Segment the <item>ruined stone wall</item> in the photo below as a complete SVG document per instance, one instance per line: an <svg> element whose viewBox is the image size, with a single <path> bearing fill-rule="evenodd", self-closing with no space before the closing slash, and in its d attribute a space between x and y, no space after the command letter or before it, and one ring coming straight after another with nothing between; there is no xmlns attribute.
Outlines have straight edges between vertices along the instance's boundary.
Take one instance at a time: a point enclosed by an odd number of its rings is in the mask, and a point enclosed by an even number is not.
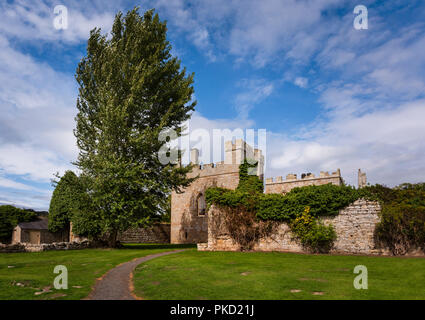
<svg viewBox="0 0 425 320"><path fill-rule="evenodd" d="M54 233L47 230L41 230L40 233L40 243L44 243L44 244L48 243L63 242L68 242L69 240L69 234L68 230L65 230L61 232L56 232Z"/></svg>
<svg viewBox="0 0 425 320"><path fill-rule="evenodd" d="M191 149L191 162L196 165L188 177L198 177L188 188L184 189L182 193L173 192L171 202L171 243L198 243L207 242L208 238L208 213L200 210L199 199L205 200L205 191L210 187L220 187L235 190L239 183L239 165L246 159L255 159L258 163L257 168L250 174L257 174L262 180L264 171L264 157L261 150L255 149L248 145L241 139L236 139L234 144L232 141L225 141L225 160L216 164L208 164L200 166L198 163L199 150L195 149ZM202 208L206 208L203 204Z"/></svg>
<svg viewBox="0 0 425 320"><path fill-rule="evenodd" d="M21 241L22 231L20 227L18 226L16 226L13 231L11 241L12 244L19 243Z"/></svg>
<svg viewBox="0 0 425 320"><path fill-rule="evenodd" d="M390 254L389 250L385 249L377 248L374 241L374 233L375 227L379 220L378 214L381 209L378 203L364 200L358 200L344 209L340 210L339 215L334 217L324 217L320 219L326 224L332 224L337 234L337 239L334 243L331 253L360 254ZM278 226L277 231L271 236L262 239L254 246L253 250L262 251L307 252L300 243L295 239L287 224L283 223ZM210 226L208 240L206 244L201 244L198 249L200 250L219 251L235 251L239 250L239 246L233 242L229 235L225 231L218 233L213 231ZM216 207L211 207L209 214L209 225L213 227L214 221L219 215L224 213Z"/></svg>
<svg viewBox="0 0 425 320"><path fill-rule="evenodd" d="M204 215L199 215L197 208L197 200L200 195L205 195L206 188L213 187L221 187L231 189L235 189L239 182L239 165L219 163L216 165L206 165L202 167L198 166L188 176L193 177L200 176L188 188L184 189L184 192L179 194L175 192L172 193L171 208L171 243L193 243L206 242L208 237L208 212Z"/></svg>
<svg viewBox="0 0 425 320"><path fill-rule="evenodd" d="M336 185L341 185L344 183L340 173L339 169L331 174L327 172L321 172L318 178L314 174L310 174L304 177L305 178L298 179L296 174L287 174L285 181L281 176L274 178L270 178L266 179L265 188L265 193L280 193L278 194L286 193L296 187L301 187L315 185L324 185L330 183Z"/></svg>
<svg viewBox="0 0 425 320"><path fill-rule="evenodd" d="M325 224L332 224L334 227L338 237L334 243L334 251L342 253L377 254L385 253L386 250L378 249L374 241L374 233L376 224L380 221L379 213L381 208L378 202L363 200L358 200L343 210L342 209L336 217L326 217L322 219Z"/></svg>
<svg viewBox="0 0 425 320"><path fill-rule="evenodd" d="M120 242L127 243L170 243L170 224L160 223L162 224L156 224L150 227L142 228L136 228L130 229L118 235L118 239Z"/></svg>
<svg viewBox="0 0 425 320"><path fill-rule="evenodd" d="M19 228L21 227L17 227L21 230L20 233L20 240L19 238L18 242L25 243L29 243L30 241L30 230L23 230Z"/></svg>
<svg viewBox="0 0 425 320"><path fill-rule="evenodd" d="M14 230L12 236L12 244L21 243L30 243L31 241L30 236L30 232L34 232L39 234L40 239L40 243L47 244L45 243L63 242L67 242L69 239L69 233L67 229L61 232L52 233L47 230L29 230L27 229L23 230L18 225Z"/></svg>
<svg viewBox="0 0 425 320"><path fill-rule="evenodd" d="M57 250L77 250L82 249L91 248L95 247L93 243L87 240L80 242L62 242L46 244L32 244L28 243L6 244L0 244L0 253L9 253L30 252L39 252Z"/></svg>

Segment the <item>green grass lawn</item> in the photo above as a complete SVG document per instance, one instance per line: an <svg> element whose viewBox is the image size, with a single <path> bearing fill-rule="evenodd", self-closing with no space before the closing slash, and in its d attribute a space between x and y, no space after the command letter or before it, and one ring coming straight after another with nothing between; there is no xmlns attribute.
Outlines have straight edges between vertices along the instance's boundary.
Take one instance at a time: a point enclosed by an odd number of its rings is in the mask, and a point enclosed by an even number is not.
<svg viewBox="0 0 425 320"><path fill-rule="evenodd" d="M108 270L121 263L140 257L160 252L173 250L189 246L136 244L138 245L126 245L124 249L93 249L62 251L52 251L36 253L0 253L0 300L23 299L81 299L86 297L91 291L91 287L95 284L95 280L105 274ZM68 290L55 290L53 287L51 293L45 293L37 296L33 294L53 285L54 278L58 275L53 273L55 265L63 265L67 267L68 271ZM17 286L18 283L24 286Z"/></svg>
<svg viewBox="0 0 425 320"><path fill-rule="evenodd" d="M425 258L418 258L319 255L309 255L285 253L265 253L219 252L199 252L191 250L184 252L152 260L138 266L134 278L137 295L146 299L425 299ZM353 272L355 265L365 265L368 269L368 290L358 290L354 288L353 281L356 276ZM302 290L299 292L291 292L291 290Z"/></svg>

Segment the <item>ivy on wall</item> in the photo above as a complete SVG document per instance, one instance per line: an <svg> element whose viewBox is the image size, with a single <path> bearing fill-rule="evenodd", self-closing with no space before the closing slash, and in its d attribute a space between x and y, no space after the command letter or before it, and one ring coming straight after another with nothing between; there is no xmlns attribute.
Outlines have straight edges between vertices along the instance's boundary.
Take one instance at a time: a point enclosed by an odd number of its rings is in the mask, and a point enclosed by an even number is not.
<svg viewBox="0 0 425 320"><path fill-rule="evenodd" d="M259 238L271 233L275 230L276 223L285 222L290 226L293 233L307 249L316 252L323 252L330 249L336 236L332 226L326 226L318 222L317 217L327 215L338 215L338 210L346 206L355 200L355 189L348 187L340 187L331 185L296 188L286 195L276 194L263 194L263 182L255 175L248 175L248 169L257 166L246 161L240 165L239 172L240 179L238 187L234 190L215 187L206 190L206 199L208 206L214 205L226 211L227 218L226 223L232 231L237 225L242 232L229 232L233 240L239 244L242 250L250 249ZM251 235L247 240L242 233ZM256 232L252 230L259 228Z"/></svg>
<svg viewBox="0 0 425 320"><path fill-rule="evenodd" d="M376 239L381 245L390 249L394 255L402 255L407 253L412 249L418 249L425 252L425 183L409 184L411 183L404 183L394 188L390 188L380 185L369 186L360 190L364 196L378 200L382 206L381 215L381 221L377 224L375 233Z"/></svg>
<svg viewBox="0 0 425 320"><path fill-rule="evenodd" d="M224 210L228 216L226 224L232 229L244 230L244 232L231 232L232 239L240 244L242 250L250 249L259 238L273 232L273 222L278 223L284 222L288 224L292 232L305 248L314 252L325 252L329 250L336 238L336 234L332 225L326 226L320 222L319 217L338 215L339 211L360 198L379 201L382 207L381 220L377 225L375 231L376 239L382 246L389 247L392 252L397 255L406 253L413 248L422 249L425 253L425 183L412 184L406 183L393 188L380 185L369 186L359 189L349 186L338 186L330 184L318 186L296 187L286 194L264 194L262 181L255 175L248 175L248 169L254 166L245 161L240 167L239 173L240 181L236 190L213 187L206 190L206 199L208 206L214 205ZM252 228L256 228L263 223L263 227L254 232ZM243 235L249 235L249 242Z"/></svg>
<svg viewBox="0 0 425 320"><path fill-rule="evenodd" d="M285 195L279 194L263 194L259 203L257 215L260 219L267 220L273 220L285 222L289 222L296 218L304 211L306 207L310 208L309 214L314 217L325 216L337 216L340 209L344 208L361 197L360 193L351 186L338 186L331 184L325 184L327 185L298 187L293 189Z"/></svg>

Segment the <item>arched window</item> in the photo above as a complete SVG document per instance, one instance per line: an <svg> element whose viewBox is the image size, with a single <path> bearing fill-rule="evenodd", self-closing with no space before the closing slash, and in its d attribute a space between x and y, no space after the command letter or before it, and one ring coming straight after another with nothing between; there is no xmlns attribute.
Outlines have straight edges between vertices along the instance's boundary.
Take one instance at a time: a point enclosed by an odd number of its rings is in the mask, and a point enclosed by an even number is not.
<svg viewBox="0 0 425 320"><path fill-rule="evenodd" d="M197 201L197 212L199 216L205 216L206 212L206 203L204 195L202 193L198 196Z"/></svg>

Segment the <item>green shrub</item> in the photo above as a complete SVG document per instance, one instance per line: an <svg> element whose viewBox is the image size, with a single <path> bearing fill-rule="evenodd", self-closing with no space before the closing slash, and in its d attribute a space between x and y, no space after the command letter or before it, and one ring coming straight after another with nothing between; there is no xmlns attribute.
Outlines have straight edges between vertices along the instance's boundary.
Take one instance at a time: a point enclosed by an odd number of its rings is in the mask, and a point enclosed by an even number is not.
<svg viewBox="0 0 425 320"><path fill-rule="evenodd" d="M99 212L100 211L87 209L88 210L80 210L73 212L72 217L72 221L73 233L82 236L92 239L98 240L103 231L101 222L102 218Z"/></svg>
<svg viewBox="0 0 425 320"><path fill-rule="evenodd" d="M397 196L397 190L379 184L375 184L377 185L368 186L361 188L363 189L358 190L359 195L364 198L371 200L379 201L381 203L388 203L394 200Z"/></svg>
<svg viewBox="0 0 425 320"><path fill-rule="evenodd" d="M407 253L412 248L419 248L423 250L425 249L425 207L416 207L411 205L401 204L391 204L382 206L381 220L376 229L376 234L377 238L384 246L388 246L393 253L397 255Z"/></svg>
<svg viewBox="0 0 425 320"><path fill-rule="evenodd" d="M381 214L381 221L377 224L375 232L377 241L381 243L382 246L389 247L393 254L398 255L407 253L411 248L418 248L425 251L425 183L411 184L405 183L393 188L389 188L381 185L377 185L364 188L361 191L380 201L382 207Z"/></svg>
<svg viewBox="0 0 425 320"><path fill-rule="evenodd" d="M84 176L78 176L71 171L67 171L56 184L50 204L49 215L49 230L55 232L69 228L70 221L74 225L72 230L74 234L87 237L91 239L96 239L103 233L102 218L98 209L94 207L89 190L88 181Z"/></svg>
<svg viewBox="0 0 425 320"><path fill-rule="evenodd" d="M322 223L317 221L317 219L310 214L310 208L306 206L306 208L302 214L293 220L290 224L291 231L294 233L304 247L314 252L328 252L331 248L333 244L337 237L336 233L332 225L327 226Z"/></svg>

